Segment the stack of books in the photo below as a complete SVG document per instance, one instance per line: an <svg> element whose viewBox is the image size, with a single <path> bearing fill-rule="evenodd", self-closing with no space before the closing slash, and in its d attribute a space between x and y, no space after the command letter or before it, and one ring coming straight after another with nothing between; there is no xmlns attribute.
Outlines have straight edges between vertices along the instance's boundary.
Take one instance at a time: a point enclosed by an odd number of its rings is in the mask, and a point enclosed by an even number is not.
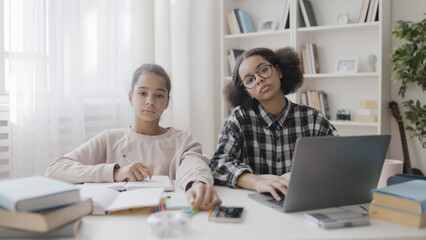
<svg viewBox="0 0 426 240"><path fill-rule="evenodd" d="M78 230L83 216L88 215L92 212L92 201L89 199L82 201L80 198L79 188L72 184L40 176L31 176L33 177L15 178L0 181L0 238L41 238L64 237L71 237L75 236Z"/></svg>
<svg viewBox="0 0 426 240"><path fill-rule="evenodd" d="M301 94L301 104L304 105L312 107L322 112L324 116L328 119L330 119L330 113L328 99L327 94L323 91L307 90L309 91L303 92Z"/></svg>
<svg viewBox="0 0 426 240"><path fill-rule="evenodd" d="M245 11L237 8L232 10L227 13L227 19L229 30L231 34L237 34L255 32L254 28L250 15Z"/></svg>
<svg viewBox="0 0 426 240"><path fill-rule="evenodd" d="M313 43L307 43L305 47L301 49L302 70L304 74L316 74L320 73L319 64L319 59L318 54L317 45Z"/></svg>
<svg viewBox="0 0 426 240"><path fill-rule="evenodd" d="M412 180L392 185L382 188L372 190L373 197L373 201L370 205L369 210L369 216L372 218L383 220L411 227L418 228L426 227L426 180Z"/></svg>

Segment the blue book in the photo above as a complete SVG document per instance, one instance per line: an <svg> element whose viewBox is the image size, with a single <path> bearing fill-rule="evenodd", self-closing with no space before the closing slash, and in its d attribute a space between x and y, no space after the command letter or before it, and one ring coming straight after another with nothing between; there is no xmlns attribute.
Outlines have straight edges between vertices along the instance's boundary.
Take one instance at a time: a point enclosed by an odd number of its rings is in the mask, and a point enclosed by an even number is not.
<svg viewBox="0 0 426 240"><path fill-rule="evenodd" d="M239 21L241 24L241 29L242 33L245 33L254 32L254 29L253 24L251 18L249 14L243 10L239 9L237 9L238 17Z"/></svg>
<svg viewBox="0 0 426 240"><path fill-rule="evenodd" d="M0 181L0 207L13 211L36 211L48 209L67 205L79 202L80 198L79 189L76 185L58 180L40 176L30 176L32 177L14 178Z"/></svg>
<svg viewBox="0 0 426 240"><path fill-rule="evenodd" d="M372 190L373 198L373 203L378 206L390 208L396 210L400 210L413 213L414 214L425 214L426 206L426 180L413 180L405 182L396 184L382 188Z"/></svg>

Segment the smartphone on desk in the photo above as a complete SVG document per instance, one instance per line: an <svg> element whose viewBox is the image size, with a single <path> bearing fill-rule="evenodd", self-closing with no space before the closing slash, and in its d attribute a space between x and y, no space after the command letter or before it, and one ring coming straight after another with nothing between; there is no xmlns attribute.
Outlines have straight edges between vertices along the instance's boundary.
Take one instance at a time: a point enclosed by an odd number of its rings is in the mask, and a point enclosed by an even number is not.
<svg viewBox="0 0 426 240"><path fill-rule="evenodd" d="M368 215L357 212L347 211L338 211L334 212L310 213L306 213L305 216L306 220L313 223L319 227L325 229L339 228L346 227L362 226L369 225L370 221Z"/></svg>
<svg viewBox="0 0 426 240"><path fill-rule="evenodd" d="M210 214L209 212L209 221L218 222L233 223L237 223L241 222L243 213L244 207L233 207L217 206L213 211L212 209Z"/></svg>

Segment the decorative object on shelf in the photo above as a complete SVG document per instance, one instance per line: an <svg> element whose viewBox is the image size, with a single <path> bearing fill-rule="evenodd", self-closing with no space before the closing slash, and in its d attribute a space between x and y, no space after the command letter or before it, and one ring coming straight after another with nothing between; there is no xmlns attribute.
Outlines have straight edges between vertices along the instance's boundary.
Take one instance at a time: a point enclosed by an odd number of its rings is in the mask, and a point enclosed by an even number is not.
<svg viewBox="0 0 426 240"><path fill-rule="evenodd" d="M403 99L405 96L405 92L409 85L416 84L424 91L426 91L425 53L426 49L426 17L422 21L418 22L404 21L400 20L395 23L392 33L396 38L405 40L401 46L395 49L391 57L392 70L395 71L393 82L399 82L401 85L398 93ZM419 100L410 99L403 102L405 116L411 125L407 125L406 129L413 131L413 136L417 137L423 148L426 148L426 105L422 105Z"/></svg>
<svg viewBox="0 0 426 240"><path fill-rule="evenodd" d="M351 116L350 111L349 109L338 109L337 112L336 116L336 120L345 120L349 121L351 120Z"/></svg>
<svg viewBox="0 0 426 240"><path fill-rule="evenodd" d="M337 20L337 24L342 25L348 24L349 22L349 14L347 13L342 13L338 16Z"/></svg>
<svg viewBox="0 0 426 240"><path fill-rule="evenodd" d="M275 30L276 26L276 19L270 18L262 20L259 26L258 31L271 31Z"/></svg>
<svg viewBox="0 0 426 240"><path fill-rule="evenodd" d="M369 100L365 100L367 101L361 101L360 106L357 110L356 113L353 118L353 121L360 122L377 122L378 120L378 114L377 105L375 101Z"/></svg>
<svg viewBox="0 0 426 240"><path fill-rule="evenodd" d="M357 73L358 69L358 58L352 57L354 58L344 58L338 59L337 63L336 72L341 73Z"/></svg>
<svg viewBox="0 0 426 240"><path fill-rule="evenodd" d="M376 68L377 56L373 54L371 55L369 55L368 58L368 64L370 72L376 72Z"/></svg>

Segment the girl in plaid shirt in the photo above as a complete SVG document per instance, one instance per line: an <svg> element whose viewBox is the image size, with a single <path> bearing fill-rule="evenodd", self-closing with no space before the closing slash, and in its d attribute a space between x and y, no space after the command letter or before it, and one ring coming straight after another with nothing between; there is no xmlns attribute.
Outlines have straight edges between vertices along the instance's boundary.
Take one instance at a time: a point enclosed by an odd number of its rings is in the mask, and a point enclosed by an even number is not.
<svg viewBox="0 0 426 240"><path fill-rule="evenodd" d="M295 92L303 83L303 74L301 68L301 62L297 53L291 48L285 48L275 51L265 48L258 48L247 51L238 58L233 74L233 80L224 90L225 96L229 104L234 108L223 126L219 136L218 148L210 162L210 166L216 183L233 187L240 187L257 191L271 193L277 201L281 200L280 194L285 194L289 179L280 176L290 171L295 142L300 137L337 135L337 131L321 112L311 107L296 104L288 100L285 95ZM272 178L264 178L258 174L272 174L277 176Z"/></svg>

